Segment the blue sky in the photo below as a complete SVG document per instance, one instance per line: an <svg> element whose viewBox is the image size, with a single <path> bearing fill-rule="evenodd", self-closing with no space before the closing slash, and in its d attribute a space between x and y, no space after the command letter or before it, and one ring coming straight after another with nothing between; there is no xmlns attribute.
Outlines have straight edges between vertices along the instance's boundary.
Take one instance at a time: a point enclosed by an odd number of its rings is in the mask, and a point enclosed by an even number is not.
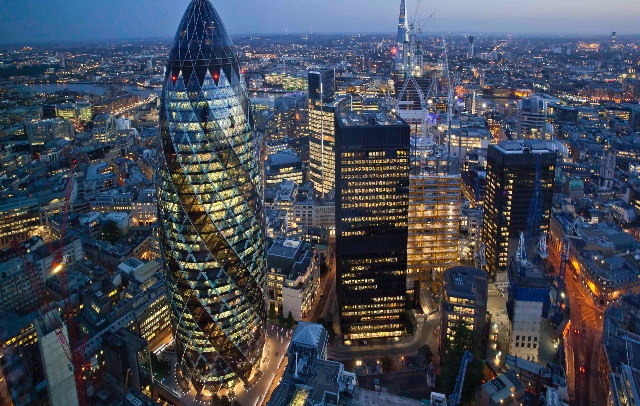
<svg viewBox="0 0 640 406"><path fill-rule="evenodd" d="M0 43L49 42L64 40L134 38L173 36L189 0L6 0L0 16ZM480 34L490 32L517 33L608 34L612 29L620 34L640 34L640 0L459 0L454 2L442 1L422 1L418 14L418 21L435 11L435 16L425 29L436 33L451 32ZM395 32L400 0L212 0L231 34L236 35L252 33L284 33L286 28L290 33L353 32ZM413 15L416 9L417 0L408 0L408 15Z"/></svg>

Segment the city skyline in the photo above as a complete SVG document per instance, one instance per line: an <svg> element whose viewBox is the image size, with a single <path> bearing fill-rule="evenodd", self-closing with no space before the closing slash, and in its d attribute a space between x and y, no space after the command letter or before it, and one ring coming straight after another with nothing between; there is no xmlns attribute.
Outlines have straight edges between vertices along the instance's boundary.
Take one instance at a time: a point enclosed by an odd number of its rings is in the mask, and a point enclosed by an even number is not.
<svg viewBox="0 0 640 406"><path fill-rule="evenodd" d="M640 16L640 10L631 3L618 0L601 3L592 0L580 3L573 1L555 4L548 0L533 0L524 5L502 0L493 0L474 10L474 1L464 1L451 5L422 3L416 13L416 0L407 4L408 21L419 22L435 12L434 18L424 27L426 35L447 33L563 35L570 34L608 35L610 31L617 31L619 35L634 35L639 33L636 22ZM166 11L186 7L188 0L172 4L165 0L153 2L147 0L131 3L121 0L104 3L70 1L60 5L44 0L31 0L23 2L13 2L6 5L0 21L0 44L31 43L46 43L62 41L151 38L172 37L171 28L180 23L175 13ZM267 35L279 34L342 33L394 33L392 28L397 19L399 1L371 0L365 9L360 2L327 0L315 5L308 1L281 0L266 7L258 0L247 0L239 6L218 1L213 2L227 23L230 35L237 36L254 34ZM298 16L295 20L287 19L292 15Z"/></svg>
<svg viewBox="0 0 640 406"><path fill-rule="evenodd" d="M25 0L3 6L0 24L0 405L47 404L54 406L126 405L239 406L339 405L343 406L498 405L640 405L640 140L640 32L628 23L640 11L628 1L493 0L447 4L415 0L277 0L273 2L208 0L66 1Z"/></svg>

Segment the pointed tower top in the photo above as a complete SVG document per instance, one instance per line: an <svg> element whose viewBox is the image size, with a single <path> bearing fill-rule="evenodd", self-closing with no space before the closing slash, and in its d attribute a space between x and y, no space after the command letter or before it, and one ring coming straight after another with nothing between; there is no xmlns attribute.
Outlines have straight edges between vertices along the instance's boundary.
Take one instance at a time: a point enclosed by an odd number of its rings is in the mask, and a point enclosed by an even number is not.
<svg viewBox="0 0 640 406"><path fill-rule="evenodd" d="M222 20L209 0L192 0L186 9L175 36L173 48L170 54L170 60L177 61L207 62L208 63L223 64L232 63L235 58L232 48L232 42Z"/></svg>

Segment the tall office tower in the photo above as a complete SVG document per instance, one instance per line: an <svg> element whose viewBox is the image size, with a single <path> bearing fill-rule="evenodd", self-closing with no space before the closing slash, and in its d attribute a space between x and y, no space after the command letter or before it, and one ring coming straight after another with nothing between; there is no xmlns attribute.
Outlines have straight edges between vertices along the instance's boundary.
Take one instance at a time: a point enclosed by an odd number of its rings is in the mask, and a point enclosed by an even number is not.
<svg viewBox="0 0 640 406"><path fill-rule="evenodd" d="M549 111L550 105L555 103L559 104L560 100L543 94L541 95L534 95L528 98L518 101L517 118L517 138L531 138L545 140L550 138L552 134L552 128L548 123Z"/></svg>
<svg viewBox="0 0 640 406"><path fill-rule="evenodd" d="M468 39L469 43L468 58L473 58L475 55L475 50L474 46L475 40L475 36L469 36Z"/></svg>
<svg viewBox="0 0 640 406"><path fill-rule="evenodd" d="M253 134L250 103L245 82L229 36L219 15L208 0L191 0L176 33L174 45L169 56L162 99L160 124L162 149L158 188L160 240L172 313L171 321L175 336L179 380L183 386L191 383L199 394L231 387L239 381L247 382L258 363L265 341L266 324L264 215L261 199L261 174L258 162L259 149Z"/></svg>
<svg viewBox="0 0 640 406"><path fill-rule="evenodd" d="M410 129L408 125L398 116L375 112L341 112L336 118L336 232L337 292L342 334L346 343L356 340L362 340L400 337L404 330L407 260Z"/></svg>
<svg viewBox="0 0 640 406"><path fill-rule="evenodd" d="M408 29L406 19L406 4L405 0L401 0L398 30L396 45L395 50L394 69L396 77L396 81L403 82L404 80L404 45L408 40Z"/></svg>
<svg viewBox="0 0 640 406"><path fill-rule="evenodd" d="M457 266L447 269L444 273L442 290L441 335L439 352L442 361L444 360L451 343L455 336L454 332L458 324L463 324L471 331L472 339L471 346L483 353L486 347L485 330L487 315L488 291L488 280L487 273L478 269Z"/></svg>
<svg viewBox="0 0 640 406"><path fill-rule="evenodd" d="M615 49L616 45L617 47L616 37L616 33L617 32L613 31L610 38L610 45L612 49Z"/></svg>
<svg viewBox="0 0 640 406"><path fill-rule="evenodd" d="M544 266L528 260L520 254L515 257L510 257L508 269L508 291L506 308L511 326L509 345L509 354L533 362L538 362L539 352L542 343L541 336L543 318L548 318L549 306L549 286ZM524 244L522 248L527 249ZM533 241L532 246L537 242Z"/></svg>
<svg viewBox="0 0 640 406"><path fill-rule="evenodd" d="M308 74L308 81L309 101L311 105L318 106L324 103L329 103L335 99L336 88L335 79L335 69L323 69L318 71L310 71Z"/></svg>
<svg viewBox="0 0 640 406"><path fill-rule="evenodd" d="M446 269L459 264L459 254L458 249L460 238L461 208L461 176L435 172L437 173L425 174L410 175L408 238L408 245L407 249L408 259L407 289L412 293L418 294L420 285L430 289L434 293L439 293L442 283L442 273Z"/></svg>
<svg viewBox="0 0 640 406"><path fill-rule="evenodd" d="M331 191L335 184L335 128L334 124L336 111L339 103L335 98L335 72L332 68L309 72L308 77L309 101L308 109L309 113L309 179L314 183L315 191L323 196Z"/></svg>
<svg viewBox="0 0 640 406"><path fill-rule="evenodd" d="M484 204L483 230L482 237L486 250L487 269L492 276L507 269L508 258L517 246L517 238L520 232L525 232L535 185L537 168L540 168L540 188L542 195L540 204L542 213L541 228L542 232L548 232L555 174L556 154L546 148L546 142L534 140L522 140L518 141L503 141L489 147L487 155L487 183Z"/></svg>

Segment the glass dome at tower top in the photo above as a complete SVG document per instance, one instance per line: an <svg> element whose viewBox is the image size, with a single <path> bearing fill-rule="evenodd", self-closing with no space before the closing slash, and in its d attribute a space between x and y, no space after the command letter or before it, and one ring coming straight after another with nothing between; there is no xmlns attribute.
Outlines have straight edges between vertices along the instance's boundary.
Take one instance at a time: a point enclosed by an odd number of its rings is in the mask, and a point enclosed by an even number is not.
<svg viewBox="0 0 640 406"><path fill-rule="evenodd" d="M209 0L193 0L187 7L176 33L173 47L170 53L167 72L175 82L181 71L186 82L188 82L193 69L201 86L208 69L215 80L219 77L221 69L229 79L233 71L238 78L240 74L238 61L233 51L231 39L219 15Z"/></svg>

